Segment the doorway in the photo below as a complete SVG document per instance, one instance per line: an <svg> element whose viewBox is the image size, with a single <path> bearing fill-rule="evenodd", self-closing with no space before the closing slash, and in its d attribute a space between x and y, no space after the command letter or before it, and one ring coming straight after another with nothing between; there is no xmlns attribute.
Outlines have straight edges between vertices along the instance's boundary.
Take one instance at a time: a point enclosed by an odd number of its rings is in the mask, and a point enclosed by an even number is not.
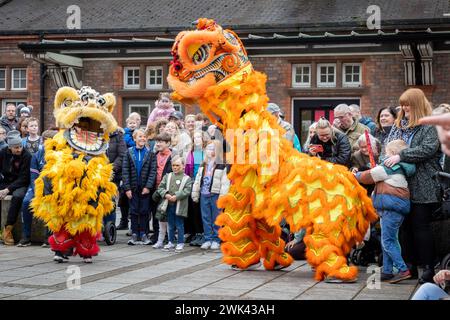
<svg viewBox="0 0 450 320"><path fill-rule="evenodd" d="M336 106L342 103L349 105L354 104L360 105L360 98L293 98L293 124L295 131L301 142L302 146L307 139L309 132L309 128L312 123L318 121L322 116L332 123L334 120L334 113L333 111Z"/></svg>

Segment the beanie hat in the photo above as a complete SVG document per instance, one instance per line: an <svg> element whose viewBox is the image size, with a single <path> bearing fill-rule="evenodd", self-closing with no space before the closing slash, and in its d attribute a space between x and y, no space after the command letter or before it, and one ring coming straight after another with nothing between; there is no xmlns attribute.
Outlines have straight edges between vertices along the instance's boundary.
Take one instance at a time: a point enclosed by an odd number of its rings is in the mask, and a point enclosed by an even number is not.
<svg viewBox="0 0 450 320"><path fill-rule="evenodd" d="M30 108L29 108L26 106L25 106L20 109L20 113L25 113L29 114L31 113Z"/></svg>
<svg viewBox="0 0 450 320"><path fill-rule="evenodd" d="M8 146L14 146L21 145L22 143L22 139L19 131L15 130L12 130L7 133L6 141L7 141Z"/></svg>

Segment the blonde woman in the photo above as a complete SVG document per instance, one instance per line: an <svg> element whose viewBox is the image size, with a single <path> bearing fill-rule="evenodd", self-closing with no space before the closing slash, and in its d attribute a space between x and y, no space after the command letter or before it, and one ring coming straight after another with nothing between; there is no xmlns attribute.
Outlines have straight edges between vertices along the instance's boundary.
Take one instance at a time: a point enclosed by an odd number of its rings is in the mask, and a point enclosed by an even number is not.
<svg viewBox="0 0 450 320"><path fill-rule="evenodd" d="M328 120L321 118L317 123L316 128L316 132L312 138L308 149L308 153L313 156L317 156L324 160L332 163L346 166L350 166L351 148L347 136L338 130L334 128Z"/></svg>
<svg viewBox="0 0 450 320"><path fill-rule="evenodd" d="M430 225L431 221L431 215L439 206L441 200L439 183L434 179L436 172L440 171L439 161L441 156L440 145L436 128L432 126L419 124L419 118L431 115L432 111L431 105L422 90L415 88L407 89L401 96L399 100L401 107L394 125L385 143L399 139L405 141L409 147L403 150L398 154L387 158L383 163L388 167L392 167L400 162L414 163L416 167L416 173L407 179L411 195L411 210L402 227L405 235L402 247L405 260L409 265L413 277L417 277L417 267L419 262L423 262L424 270L419 283L432 282L434 274L434 246L432 233Z"/></svg>

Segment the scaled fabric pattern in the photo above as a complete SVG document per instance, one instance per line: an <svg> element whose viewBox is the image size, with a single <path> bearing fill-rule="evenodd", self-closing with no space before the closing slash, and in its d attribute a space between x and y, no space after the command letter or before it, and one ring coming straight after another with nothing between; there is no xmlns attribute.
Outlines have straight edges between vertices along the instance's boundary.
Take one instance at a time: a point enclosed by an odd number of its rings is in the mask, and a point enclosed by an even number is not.
<svg viewBox="0 0 450 320"><path fill-rule="evenodd" d="M309 263L315 267L315 279L322 280L327 276L343 280L355 280L358 271L355 266L348 266L346 256L355 244L362 241L370 222L377 219L371 200L352 174L346 167L332 164L299 152L293 148L292 143L282 137L285 132L277 123L277 119L265 110L268 103L265 86L266 75L253 70L241 41L235 33L223 29L212 20L201 18L196 23L196 30L179 32L172 49L173 60L170 67L168 82L174 91L172 98L186 104L197 104L210 120L220 128L231 149L227 154L227 162L232 165L228 176L232 184L228 194L219 198L218 204L223 210L215 222L220 228L219 235L222 241L221 249L224 255L224 262L245 269L263 259L264 267L269 270L289 266L293 260L284 250L285 243L280 237L281 232L280 223L284 218L294 232L305 227L306 256Z"/></svg>
<svg viewBox="0 0 450 320"><path fill-rule="evenodd" d="M112 212L114 206L113 199L117 194L117 186L111 182L113 171L105 152L108 145L109 134L117 129L117 124L111 112L115 105L115 97L109 93L101 95L89 87L83 87L78 91L69 87L62 87L57 91L54 104L54 115L60 131L53 139L48 139L45 143L45 165L35 184L36 193L31 205L34 211L34 215L45 221L47 226L53 233L49 238L49 242L53 251L65 254L74 253L86 259L98 254L97 236L101 232L104 216Z"/></svg>

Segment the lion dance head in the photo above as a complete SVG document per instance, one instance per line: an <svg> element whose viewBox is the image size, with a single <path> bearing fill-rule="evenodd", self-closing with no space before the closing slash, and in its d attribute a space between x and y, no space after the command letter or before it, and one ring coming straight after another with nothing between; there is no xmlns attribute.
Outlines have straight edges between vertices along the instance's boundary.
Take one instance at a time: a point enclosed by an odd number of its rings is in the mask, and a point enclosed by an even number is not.
<svg viewBox="0 0 450 320"><path fill-rule="evenodd" d="M79 90L69 87L62 87L57 91L54 103L54 115L56 120L56 124L60 129L65 129L64 136L67 141L72 148L87 154L96 155L104 153L108 146L109 134L113 132L117 129L117 123L112 114L116 101L113 93L107 93L102 95L90 87L85 86Z"/></svg>
<svg viewBox="0 0 450 320"><path fill-rule="evenodd" d="M218 84L245 67L250 65L245 48L236 34L230 30L225 30L213 20L204 18L200 18L196 23L196 30L180 32L177 36L171 52L173 59L170 66L168 78L168 82L177 95L174 98L178 100L185 99L195 100L204 95L209 86Z"/></svg>

